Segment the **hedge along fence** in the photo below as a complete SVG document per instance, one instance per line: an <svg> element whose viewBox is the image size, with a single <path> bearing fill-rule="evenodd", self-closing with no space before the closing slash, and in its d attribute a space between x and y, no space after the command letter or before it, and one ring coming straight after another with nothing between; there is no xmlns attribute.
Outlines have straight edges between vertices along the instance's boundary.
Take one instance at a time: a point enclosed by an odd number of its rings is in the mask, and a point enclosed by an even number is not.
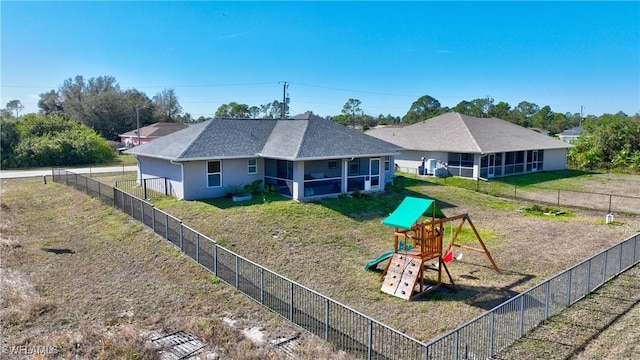
<svg viewBox="0 0 640 360"><path fill-rule="evenodd" d="M88 178L63 170L53 170L54 182L64 183L119 209L139 221L170 242L195 261L227 284L294 324L334 344L336 348L366 359L482 359L489 358L508 346L546 319L557 314L599 287L612 278L640 262L640 234L635 235L572 267L514 297L448 333L428 343L417 340L317 292L267 269L219 245L215 241L184 224L176 218L141 199Z"/></svg>

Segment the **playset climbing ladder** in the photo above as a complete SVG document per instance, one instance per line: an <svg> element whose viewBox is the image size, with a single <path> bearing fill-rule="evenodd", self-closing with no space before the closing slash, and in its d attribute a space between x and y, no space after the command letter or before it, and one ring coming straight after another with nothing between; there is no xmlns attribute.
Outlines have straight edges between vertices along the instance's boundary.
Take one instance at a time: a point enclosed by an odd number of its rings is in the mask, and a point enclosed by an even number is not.
<svg viewBox="0 0 640 360"><path fill-rule="evenodd" d="M452 246L485 253L496 271L500 272L467 213L448 218L441 211L433 200L410 197L406 197L394 212L381 223L394 228L394 253L382 274L383 284L381 290L386 293L408 300L416 296L433 290L442 285L455 290L455 285L447 266L452 256L450 250ZM475 248L454 243L465 221L469 223L476 237L482 246L482 250ZM445 252L443 250L443 244L444 224L453 221L462 219ZM435 271L437 275L435 281L425 278L425 270ZM423 222L417 221L426 213L431 217ZM443 282L443 269L449 279L448 283Z"/></svg>

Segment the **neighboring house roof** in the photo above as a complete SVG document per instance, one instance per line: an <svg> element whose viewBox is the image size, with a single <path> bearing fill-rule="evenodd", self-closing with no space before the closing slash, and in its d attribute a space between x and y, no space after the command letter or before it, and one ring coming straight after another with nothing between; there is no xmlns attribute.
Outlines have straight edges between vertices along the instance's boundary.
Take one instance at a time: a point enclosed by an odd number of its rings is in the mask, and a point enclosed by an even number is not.
<svg viewBox="0 0 640 360"><path fill-rule="evenodd" d="M453 112L449 112L403 128L377 128L370 130L367 134L397 145L406 149L422 151L437 151L467 153L486 153L527 150L532 149L549 149L570 148L572 145L509 122L496 118L479 118Z"/></svg>
<svg viewBox="0 0 640 360"><path fill-rule="evenodd" d="M293 160L304 160L343 157L352 157L394 155L399 150L397 146L317 116L304 114L288 119L234 119L218 118L194 125L156 140L130 149L126 153L130 154L181 161L228 158L238 158L255 156Z"/></svg>
<svg viewBox="0 0 640 360"><path fill-rule="evenodd" d="M559 136L578 136L582 134L582 130L581 126L580 126L565 130L563 132L556 134Z"/></svg>
<svg viewBox="0 0 640 360"><path fill-rule="evenodd" d="M188 126L183 124L178 123L162 122L157 123L153 124L140 128L140 137L149 138L153 138L162 137L175 132L183 129ZM137 137L137 129L118 135L121 137Z"/></svg>

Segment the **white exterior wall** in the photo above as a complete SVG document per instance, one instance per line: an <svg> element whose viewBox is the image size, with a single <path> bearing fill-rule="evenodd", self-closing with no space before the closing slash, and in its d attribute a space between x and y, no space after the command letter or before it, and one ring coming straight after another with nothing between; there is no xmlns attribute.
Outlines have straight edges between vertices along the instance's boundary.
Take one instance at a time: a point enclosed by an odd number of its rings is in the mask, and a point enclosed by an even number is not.
<svg viewBox="0 0 640 360"><path fill-rule="evenodd" d="M183 163L184 173L184 200L190 200L212 198L226 196L230 186L243 186L248 185L257 180L263 180L264 176L264 164L262 160L258 158L257 163L258 167L257 174L248 175L248 159L223 159L221 165L222 170L221 179L221 187L207 187L207 161L195 161Z"/></svg>
<svg viewBox="0 0 640 360"><path fill-rule="evenodd" d="M565 170L567 167L567 149L544 149L543 167L542 171Z"/></svg>
<svg viewBox="0 0 640 360"><path fill-rule="evenodd" d="M430 152L424 151L406 150L402 150L399 155L392 159L399 167L404 168L418 169L422 164L422 156L426 159L435 159L442 162L446 163L448 160L448 152ZM391 164L394 166L394 163Z"/></svg>
<svg viewBox="0 0 640 360"><path fill-rule="evenodd" d="M182 169L180 165L172 164L170 161L166 160L144 157L137 157L138 165L138 178L141 179L164 177L168 179L170 184L173 195L180 199L182 199L184 195L184 190L182 182Z"/></svg>

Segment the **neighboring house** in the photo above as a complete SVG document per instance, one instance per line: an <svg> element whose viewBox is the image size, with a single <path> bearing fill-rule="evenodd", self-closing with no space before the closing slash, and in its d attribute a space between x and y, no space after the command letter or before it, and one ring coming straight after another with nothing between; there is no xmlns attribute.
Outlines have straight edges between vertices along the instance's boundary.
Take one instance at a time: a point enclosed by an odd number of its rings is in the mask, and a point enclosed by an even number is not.
<svg viewBox="0 0 640 360"><path fill-rule="evenodd" d="M192 125L187 128L146 144L130 149L126 153L135 155L138 163L139 178L165 177L170 181L173 194L180 199L190 200L225 196L232 189L261 180L263 186L297 200L301 200L356 191L382 191L393 174L393 158L398 152L398 148L391 144L316 116L304 114L288 119L226 119L218 118Z"/></svg>
<svg viewBox="0 0 640 360"><path fill-rule="evenodd" d="M565 143L570 143L577 140L581 135L582 134L582 130L581 126L580 126L572 128L557 134L558 138L562 141L567 142Z"/></svg>
<svg viewBox="0 0 640 360"><path fill-rule="evenodd" d="M437 175L450 175L471 178L487 178L547 170L557 170L566 169L567 150L573 146L556 139L497 118L479 118L451 112L402 128L377 128L370 130L367 134L394 144L405 149L397 156L395 165L401 168L421 169L420 174Z"/></svg>
<svg viewBox="0 0 640 360"><path fill-rule="evenodd" d="M121 143L124 147L130 148L140 144L144 144L156 139L186 128L188 126L180 123L162 122L157 123L140 128L140 133L138 138L138 130L136 129L120 135Z"/></svg>

